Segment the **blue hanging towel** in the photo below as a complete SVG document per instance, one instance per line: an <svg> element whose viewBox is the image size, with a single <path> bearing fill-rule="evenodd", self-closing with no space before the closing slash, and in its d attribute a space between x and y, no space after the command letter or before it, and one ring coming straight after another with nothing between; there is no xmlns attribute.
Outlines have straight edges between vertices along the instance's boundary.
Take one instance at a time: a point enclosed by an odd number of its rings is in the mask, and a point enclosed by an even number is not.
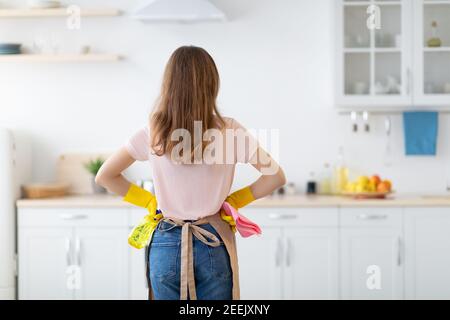
<svg viewBox="0 0 450 320"><path fill-rule="evenodd" d="M438 128L438 112L404 112L403 115L404 129L406 156L435 156L436 152Z"/></svg>

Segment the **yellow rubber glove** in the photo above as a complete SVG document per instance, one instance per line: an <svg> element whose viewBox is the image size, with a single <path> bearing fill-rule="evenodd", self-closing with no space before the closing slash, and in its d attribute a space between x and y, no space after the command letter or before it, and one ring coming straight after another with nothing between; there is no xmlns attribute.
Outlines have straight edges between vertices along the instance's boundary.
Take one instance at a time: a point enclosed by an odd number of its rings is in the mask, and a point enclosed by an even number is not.
<svg viewBox="0 0 450 320"><path fill-rule="evenodd" d="M225 202L229 203L233 207L237 210L244 207L254 201L255 199L252 192L250 187L246 187L233 193L226 198ZM236 232L236 224L233 217L226 215L222 209L221 212L221 219L229 223L233 231Z"/></svg>
<svg viewBox="0 0 450 320"><path fill-rule="evenodd" d="M132 246L138 249L142 249L147 245L151 238L155 229L163 215L157 212L157 201L155 196L151 193L133 184L132 183L126 195L123 200L134 205L148 209L149 214L144 217L137 226L133 229L128 238L128 243Z"/></svg>
<svg viewBox="0 0 450 320"><path fill-rule="evenodd" d="M255 199L252 192L250 187L246 187L244 188L239 190L233 193L227 197L225 201L227 202L237 210L246 206L252 202L256 200Z"/></svg>
<svg viewBox="0 0 450 320"><path fill-rule="evenodd" d="M150 213L156 212L157 206L157 201L155 196L150 192L139 187L134 184L131 184L128 191L123 200L129 203L143 208L147 208Z"/></svg>

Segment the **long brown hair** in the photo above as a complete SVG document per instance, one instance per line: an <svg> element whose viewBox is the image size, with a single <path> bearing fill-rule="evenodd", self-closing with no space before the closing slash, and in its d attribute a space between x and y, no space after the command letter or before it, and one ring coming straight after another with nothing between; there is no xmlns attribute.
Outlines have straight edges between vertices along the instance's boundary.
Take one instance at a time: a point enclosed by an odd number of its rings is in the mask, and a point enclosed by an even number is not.
<svg viewBox="0 0 450 320"><path fill-rule="evenodd" d="M203 133L207 130L213 128L222 128L225 123L217 109L216 100L219 91L220 81L218 72L215 62L205 49L193 46L184 46L177 49L171 56L166 66L160 95L150 120L151 147L156 155L161 156L172 151L178 141L171 141L171 133L177 129L185 129L194 137L194 121L201 121ZM198 146L194 145L195 142L191 139L191 150L195 150ZM202 151L205 146L202 142Z"/></svg>

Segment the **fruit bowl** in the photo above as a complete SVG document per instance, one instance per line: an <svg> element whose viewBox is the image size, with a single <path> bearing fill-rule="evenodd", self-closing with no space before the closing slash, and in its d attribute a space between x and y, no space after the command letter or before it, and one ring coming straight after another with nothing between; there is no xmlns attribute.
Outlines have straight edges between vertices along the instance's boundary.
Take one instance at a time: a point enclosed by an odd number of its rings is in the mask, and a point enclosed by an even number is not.
<svg viewBox="0 0 450 320"><path fill-rule="evenodd" d="M342 195L345 196L351 197L354 199L386 199L387 196L393 193L392 191L388 192L342 192Z"/></svg>
<svg viewBox="0 0 450 320"><path fill-rule="evenodd" d="M379 175L374 175L370 177L364 176L360 176L356 181L347 183L342 193L342 195L351 197L355 199L385 199L388 195L392 193L392 182L389 180L382 180Z"/></svg>

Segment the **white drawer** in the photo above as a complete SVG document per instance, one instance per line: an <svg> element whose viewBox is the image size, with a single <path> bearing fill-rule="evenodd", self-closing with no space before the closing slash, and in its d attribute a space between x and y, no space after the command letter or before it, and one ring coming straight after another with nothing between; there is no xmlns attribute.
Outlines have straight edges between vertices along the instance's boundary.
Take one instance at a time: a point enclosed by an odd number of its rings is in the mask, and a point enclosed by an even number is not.
<svg viewBox="0 0 450 320"><path fill-rule="evenodd" d="M402 223L402 214L403 210L400 208L340 208L340 216L341 226L346 227L350 227L354 226L359 227L363 226L366 227L384 227L388 226L397 227L401 227Z"/></svg>
<svg viewBox="0 0 450 320"><path fill-rule="evenodd" d="M254 222L262 226L294 227L302 226L307 227L338 227L338 208L252 208L244 209L246 208L240 210L241 213Z"/></svg>
<svg viewBox="0 0 450 320"><path fill-rule="evenodd" d="M77 209L71 208L38 208L28 209L18 209L18 223L19 227L27 226L28 227L50 227L54 226L69 227L126 227L128 223L129 213L129 209L119 208L121 209L107 209L81 208Z"/></svg>

